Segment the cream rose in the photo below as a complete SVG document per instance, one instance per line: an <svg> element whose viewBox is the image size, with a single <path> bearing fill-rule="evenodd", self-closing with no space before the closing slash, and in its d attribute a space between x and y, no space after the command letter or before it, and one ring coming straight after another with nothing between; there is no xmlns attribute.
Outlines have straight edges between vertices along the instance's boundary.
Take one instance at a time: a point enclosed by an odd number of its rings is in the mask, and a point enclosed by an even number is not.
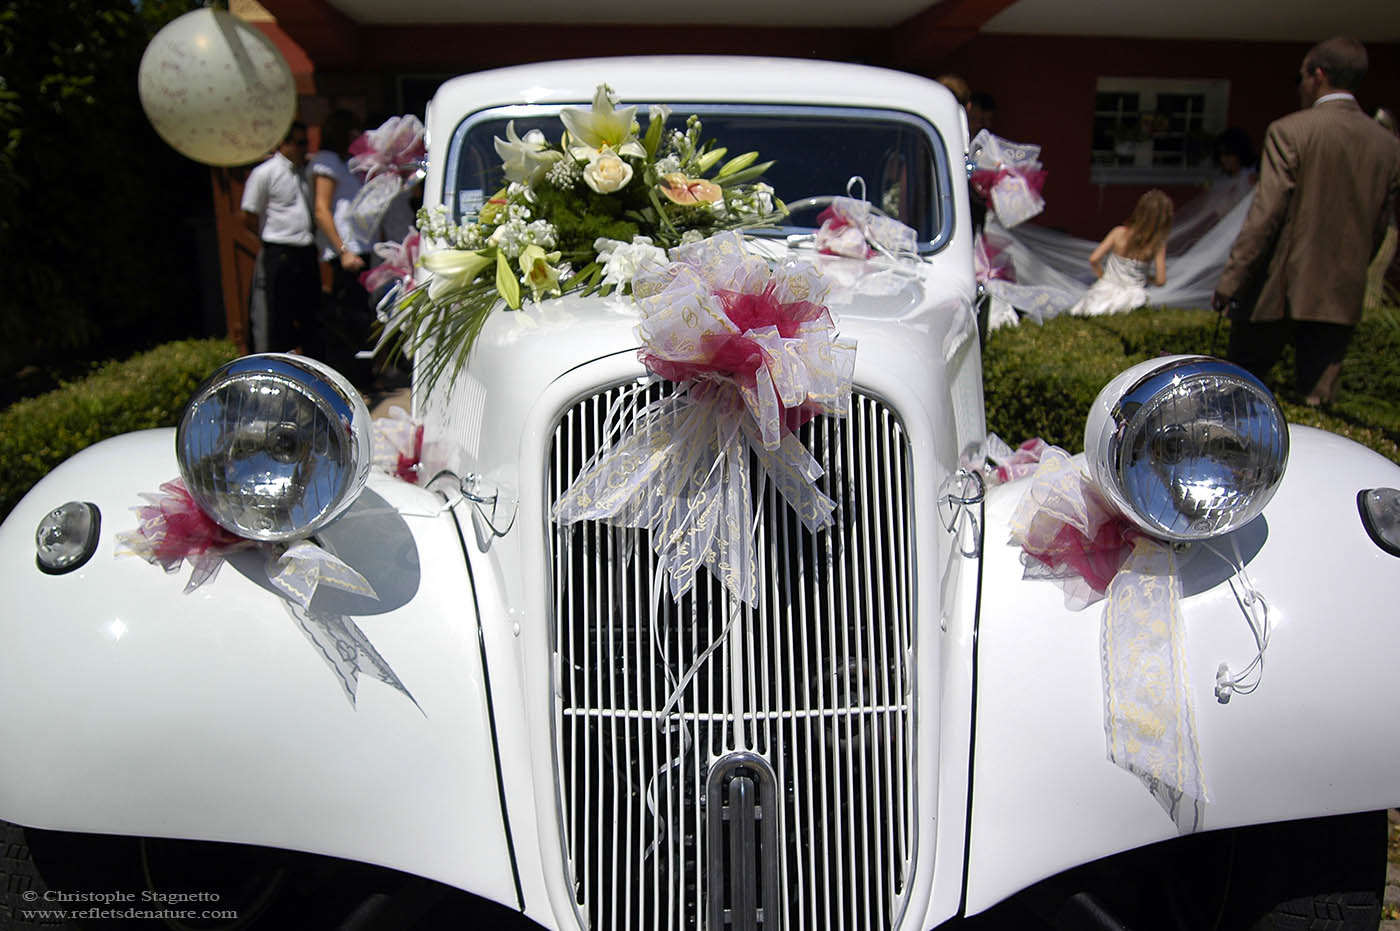
<svg viewBox="0 0 1400 931"><path fill-rule="evenodd" d="M605 148L593 155L583 171L583 178L588 187L597 193L606 194L619 190L629 183L633 175L633 168L614 152Z"/></svg>

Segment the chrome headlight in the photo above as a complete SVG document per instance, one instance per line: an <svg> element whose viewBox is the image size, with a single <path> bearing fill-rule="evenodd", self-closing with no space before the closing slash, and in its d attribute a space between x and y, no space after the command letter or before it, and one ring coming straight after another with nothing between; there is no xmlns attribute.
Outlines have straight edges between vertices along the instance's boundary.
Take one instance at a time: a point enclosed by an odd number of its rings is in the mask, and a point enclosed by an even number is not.
<svg viewBox="0 0 1400 931"><path fill-rule="evenodd" d="M180 473L192 497L207 514L231 532L260 541L283 541L311 535L351 504L366 482L371 462L371 427L369 414L359 393L335 370L304 356L268 354L244 357L221 368L197 390L184 411L175 440Z"/></svg>
<svg viewBox="0 0 1400 931"><path fill-rule="evenodd" d="M1290 442L1283 414L1271 392L1252 374L1227 362L1203 356L1177 356L1140 363L1120 374L1103 389L1092 407L1086 424L1085 449L1091 476L1122 512L1152 536L1181 541L1200 539L1230 532L1255 518L1270 500L1284 472Z"/></svg>

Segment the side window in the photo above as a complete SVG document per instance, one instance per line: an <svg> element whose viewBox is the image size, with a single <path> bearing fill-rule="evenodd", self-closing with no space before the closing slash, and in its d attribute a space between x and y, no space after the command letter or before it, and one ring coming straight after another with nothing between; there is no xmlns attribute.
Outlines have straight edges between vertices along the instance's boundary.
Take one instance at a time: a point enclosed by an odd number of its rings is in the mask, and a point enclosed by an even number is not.
<svg viewBox="0 0 1400 931"><path fill-rule="evenodd" d="M1227 80L1180 80L1102 77L1098 78L1092 129L1092 183L1160 184L1197 183L1207 180L1213 172L1212 158L1214 137L1226 128L1229 87Z"/></svg>

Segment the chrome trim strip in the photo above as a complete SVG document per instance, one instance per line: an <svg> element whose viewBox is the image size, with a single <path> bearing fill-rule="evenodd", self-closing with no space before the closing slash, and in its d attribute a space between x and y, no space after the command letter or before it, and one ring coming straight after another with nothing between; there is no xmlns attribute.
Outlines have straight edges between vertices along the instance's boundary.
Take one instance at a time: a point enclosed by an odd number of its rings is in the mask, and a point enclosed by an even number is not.
<svg viewBox="0 0 1400 931"><path fill-rule="evenodd" d="M448 512L451 516L461 545L473 601L482 669L483 686L486 698L486 708L493 750L493 758L500 808L519 912L525 912L523 889L513 838L504 785L499 738L496 721L487 650L484 638L477 588L469 554L468 543L455 509L449 507Z"/></svg>

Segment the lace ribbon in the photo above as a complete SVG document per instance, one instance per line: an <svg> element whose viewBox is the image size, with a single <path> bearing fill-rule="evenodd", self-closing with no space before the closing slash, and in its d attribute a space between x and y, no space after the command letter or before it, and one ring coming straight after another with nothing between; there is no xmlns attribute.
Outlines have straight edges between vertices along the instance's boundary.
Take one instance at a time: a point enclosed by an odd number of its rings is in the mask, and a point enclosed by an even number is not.
<svg viewBox="0 0 1400 931"><path fill-rule="evenodd" d="M1109 759L1140 778L1155 795L1161 785L1203 802L1210 801L1199 751L1193 701L1190 697L1184 626L1180 608L1181 579L1171 547L1148 537L1138 537L1127 561L1110 583L1102 624L1101 652L1104 682L1104 717Z"/></svg>
<svg viewBox="0 0 1400 931"><path fill-rule="evenodd" d="M1171 547L1139 533L1104 497L1064 450L1050 446L1042 451L1039 465L1011 520L1012 542L1021 546L1026 578L1053 578L1065 589L1067 605L1078 610L1106 597L1100 637L1104 698L1104 722L1108 756L1116 764L1141 778L1155 797L1165 788L1204 802L1209 800L1199 751L1186 659L1180 576Z"/></svg>
<svg viewBox="0 0 1400 931"><path fill-rule="evenodd" d="M554 506L553 517L561 526L586 519L648 530L660 569L668 575L673 599L689 591L701 565L710 570L734 598L755 605L757 558L754 548L750 456L812 532L827 527L835 504L814 486L823 470L790 431L819 412L843 416L848 411L855 342L838 338L832 314L821 304L826 286L814 267L788 259L772 270L766 261L748 254L738 233L726 233L673 251L676 260L663 268L644 270L633 282L640 309L641 359L654 374L681 385L678 393L650 404L637 413L615 442L606 443Z"/></svg>

